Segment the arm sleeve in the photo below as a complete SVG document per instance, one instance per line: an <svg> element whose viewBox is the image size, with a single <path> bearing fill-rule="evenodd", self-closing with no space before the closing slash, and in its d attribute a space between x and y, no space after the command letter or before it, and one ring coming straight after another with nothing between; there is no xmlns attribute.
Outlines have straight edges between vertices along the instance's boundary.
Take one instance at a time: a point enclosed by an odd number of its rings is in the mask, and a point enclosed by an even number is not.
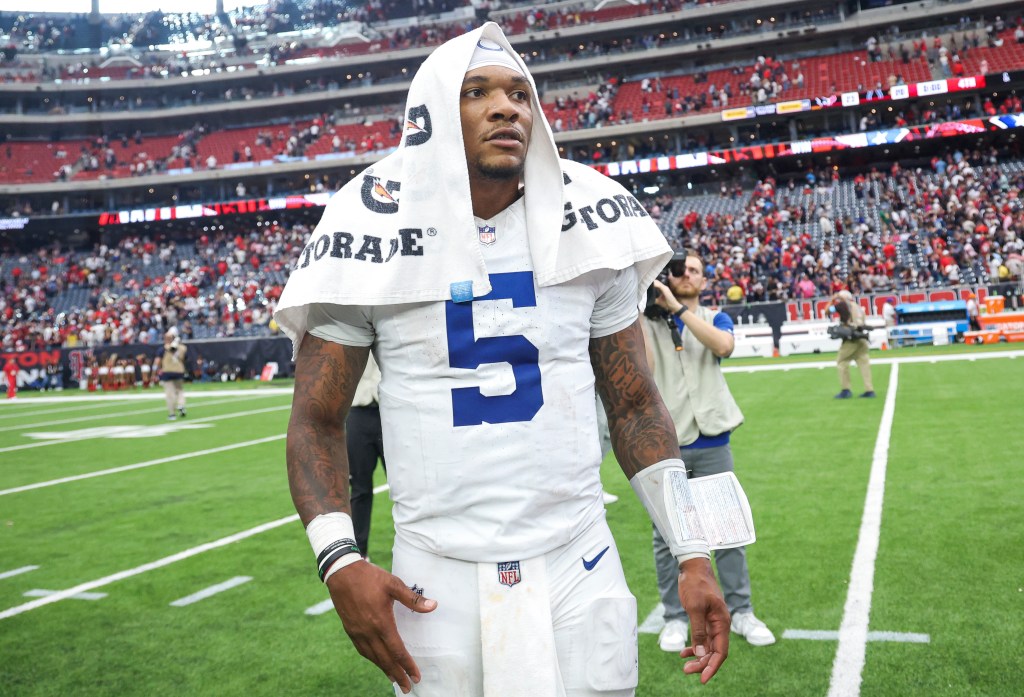
<svg viewBox="0 0 1024 697"><path fill-rule="evenodd" d="M635 268L631 266L625 269L615 272L598 297L591 318L591 338L599 338L611 335L631 325L638 318L638 280Z"/></svg>
<svg viewBox="0 0 1024 697"><path fill-rule="evenodd" d="M311 304L308 309L307 328L308 333L318 338L336 343L353 346L372 346L375 335L369 315L370 309L365 307L324 304Z"/></svg>

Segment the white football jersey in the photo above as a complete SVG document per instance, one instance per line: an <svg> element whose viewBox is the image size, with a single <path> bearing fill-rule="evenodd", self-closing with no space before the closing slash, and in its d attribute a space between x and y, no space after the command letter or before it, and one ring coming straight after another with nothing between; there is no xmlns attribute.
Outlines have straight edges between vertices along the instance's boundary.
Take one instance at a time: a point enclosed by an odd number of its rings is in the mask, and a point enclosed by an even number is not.
<svg viewBox="0 0 1024 697"><path fill-rule="evenodd" d="M480 221L480 244L494 290L488 295L465 303L439 302L364 307L314 306L310 311L310 334L344 343L372 346L382 374L379 390L385 454L397 534L407 542L435 554L472 561L507 561L537 556L567 543L603 513L594 378L588 351L589 340L625 329L637 319L637 280L633 269L592 271L564 284L541 288L534 283L522 199L489 221Z"/></svg>

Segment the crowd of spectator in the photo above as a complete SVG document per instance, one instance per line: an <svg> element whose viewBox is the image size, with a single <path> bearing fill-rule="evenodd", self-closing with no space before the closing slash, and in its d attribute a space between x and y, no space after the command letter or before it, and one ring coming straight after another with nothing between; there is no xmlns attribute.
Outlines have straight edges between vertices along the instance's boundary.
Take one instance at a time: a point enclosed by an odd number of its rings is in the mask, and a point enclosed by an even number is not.
<svg viewBox="0 0 1024 697"><path fill-rule="evenodd" d="M772 177L762 180L749 192L723 185L721 196L737 202L730 213L700 213L681 199L673 209L668 199L657 207L679 211L674 222L677 246L697 248L708 261L707 301L716 304L822 297L846 289L858 294L931 287L1022 281L1024 272L1024 166L996 166L996 151L956 151L932 160L930 169L904 170L895 162L887 172L876 169L843 181L835 170L810 171L802 182L791 178L780 187ZM853 190L854 206L842 206L833 203L843 186Z"/></svg>
<svg viewBox="0 0 1024 697"><path fill-rule="evenodd" d="M293 261L309 237L310 227L300 223L286 226L269 223L252 232L210 230L191 240L155 239L134 235L84 250L69 250L57 246L40 248L31 254L2 255L3 276L0 283L0 346L4 351L67 347L159 343L166 331L174 326L184 339L255 335L267 335L276 330L270 319Z"/></svg>
<svg viewBox="0 0 1024 697"><path fill-rule="evenodd" d="M843 179L835 169L809 170L802 179L762 179L750 190L723 184L716 213L691 204L695 199L664 194L644 200L653 218L659 220L675 245L696 248L708 262L707 302L717 304L828 296L841 289L864 293L950 285L1020 281L1024 275L1024 164L996 162L996 151L956 151L934 158L928 169L905 170L896 162L886 171L875 169ZM259 225L255 230L231 229L211 229L193 238L156 239L133 235L80 251L47 246L27 255L7 254L0 257L0 349L9 350L63 346L98 346L158 342L167 328L176 327L184 338L267 335L276 330L270 318L292 264L309 236L310 226L300 223Z"/></svg>

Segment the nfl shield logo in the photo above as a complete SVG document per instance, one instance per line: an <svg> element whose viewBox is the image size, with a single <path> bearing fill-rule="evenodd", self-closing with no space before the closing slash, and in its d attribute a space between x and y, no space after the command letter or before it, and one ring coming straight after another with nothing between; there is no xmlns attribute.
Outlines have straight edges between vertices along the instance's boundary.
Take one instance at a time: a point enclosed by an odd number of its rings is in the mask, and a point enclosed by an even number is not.
<svg viewBox="0 0 1024 697"><path fill-rule="evenodd" d="M493 226L480 226L478 229L480 243L487 245L492 245L496 240L496 228Z"/></svg>
<svg viewBox="0 0 1024 697"><path fill-rule="evenodd" d="M505 562L497 563L498 577L500 584L511 587L517 584L521 581L520 568L520 561Z"/></svg>

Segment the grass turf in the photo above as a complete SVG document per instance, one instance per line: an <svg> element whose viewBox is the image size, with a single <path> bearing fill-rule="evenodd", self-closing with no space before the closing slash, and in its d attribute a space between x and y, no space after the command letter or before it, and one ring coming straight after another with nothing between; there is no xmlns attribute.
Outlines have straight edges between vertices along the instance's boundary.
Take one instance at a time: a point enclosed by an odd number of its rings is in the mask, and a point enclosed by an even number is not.
<svg viewBox="0 0 1024 697"><path fill-rule="evenodd" d="M900 365L870 625L871 630L929 634L930 644L868 643L862 695L1011 695L1024 683L1019 552L1024 535L1019 509L1022 475L1013 434L1024 416L1024 405L1012 392L1024 382L1024 361L1009 359ZM298 522L96 589L109 595L98 601L69 599L0 620L0 695L302 695L327 692L350 697L393 694L386 678L354 651L333 611L312 617L304 611L327 598ZM875 364L876 400L834 401L834 368L729 374L728 380L747 418L732 440L738 474L748 493L758 526L758 542L748 549L756 611L780 637L775 646L754 649L735 636L724 669L707 687L681 675L681 658L659 651L653 633L640 636L641 683L637 695L821 695L827 692L837 642L782 639L784 629L837 630L841 622L870 466L892 368ZM40 565L35 571L0 579L0 611L31 601L22 594L30 589L63 589L143 564L293 514L284 471L284 441L275 441L0 497L0 573L26 565ZM217 397L223 385L190 392L189 420L210 425L142 439L95 438L2 453L0 489L283 434L288 409L201 421L289 404L288 396ZM104 405L48 404L28 397L0 412L0 449L33 443L20 429L55 431L130 425L166 426L161 399ZM658 602L650 545L650 524L611 455L602 466L606 489L621 498L607 510L642 621ZM377 496L370 550L375 563L390 566L390 501ZM252 576L252 581L188 607L171 607L172 601L235 576ZM32 424L80 417L90 420L29 429ZM919 355L904 349L879 356Z"/></svg>

